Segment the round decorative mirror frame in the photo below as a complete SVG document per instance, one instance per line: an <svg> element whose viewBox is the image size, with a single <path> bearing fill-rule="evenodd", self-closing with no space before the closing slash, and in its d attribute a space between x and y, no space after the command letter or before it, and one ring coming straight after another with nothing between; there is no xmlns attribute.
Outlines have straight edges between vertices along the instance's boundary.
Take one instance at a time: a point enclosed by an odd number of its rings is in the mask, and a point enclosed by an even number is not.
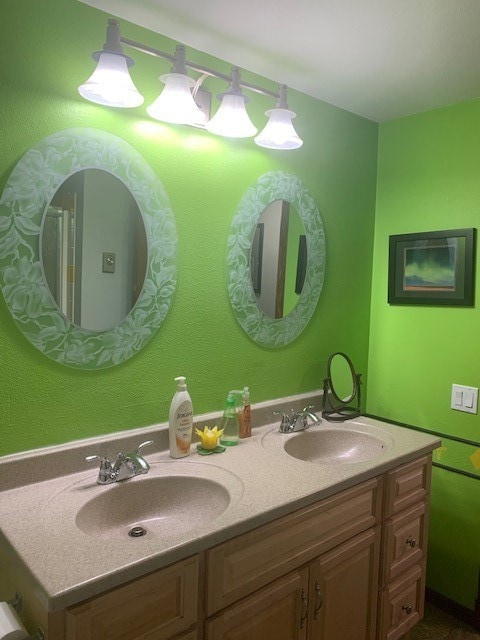
<svg viewBox="0 0 480 640"><path fill-rule="evenodd" d="M298 337L310 320L315 310L323 286L326 254L323 221L313 197L297 176L283 171L272 171L262 175L246 192L239 203L231 225L227 245L227 284L230 301L237 320L248 335L259 344L270 347L280 347L288 344ZM267 205L276 200L284 200L290 202L296 209L303 222L306 231L307 259L306 275L302 291L295 307L286 317L275 319L265 314L257 303L252 283L250 267L250 258L252 242L259 219Z"/></svg>
<svg viewBox="0 0 480 640"><path fill-rule="evenodd" d="M17 325L31 343L45 355L59 363L84 369L106 368L123 362L140 351L161 325L169 309L176 284L176 255L177 235L174 217L164 187L150 166L140 154L124 140L112 134L92 128L74 128L58 132L44 139L26 153L17 164L9 178L0 201L0 283L6 303ZM137 202L144 223L148 249L148 263L143 287L133 308L120 323L108 330L98 331L81 328L71 323L59 310L52 297L44 276L39 249L42 220L46 207L61 184L72 174L86 168L97 168L112 173L125 184Z"/></svg>

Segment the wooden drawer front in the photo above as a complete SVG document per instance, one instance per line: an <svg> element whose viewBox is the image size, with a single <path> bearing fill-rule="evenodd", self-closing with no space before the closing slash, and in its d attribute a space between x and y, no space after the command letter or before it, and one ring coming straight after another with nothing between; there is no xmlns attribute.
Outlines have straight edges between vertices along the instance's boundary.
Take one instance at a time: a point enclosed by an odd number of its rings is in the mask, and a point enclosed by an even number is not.
<svg viewBox="0 0 480 640"><path fill-rule="evenodd" d="M428 455L398 468L388 473L387 478L385 496L385 507L384 516L388 517L413 504L424 499L430 492L431 466L431 455Z"/></svg>
<svg viewBox="0 0 480 640"><path fill-rule="evenodd" d="M272 584L229 608L214 619L206 622L206 635L205 640L306 640L307 616L308 569L304 568L279 579Z"/></svg>
<svg viewBox="0 0 480 640"><path fill-rule="evenodd" d="M198 557L195 556L155 572L133 582L67 610L67 640L163 640L190 627L196 622L197 614L198 570Z"/></svg>
<svg viewBox="0 0 480 640"><path fill-rule="evenodd" d="M410 566L419 562L426 557L427 545L428 513L427 502L423 501L413 507L394 516L385 522L384 535L382 542L382 570L381 583L383 587Z"/></svg>
<svg viewBox="0 0 480 640"><path fill-rule="evenodd" d="M379 631L378 640L397 640L422 619L424 610L425 572L425 561L412 567L388 587L381 592L380 599Z"/></svg>
<svg viewBox="0 0 480 640"><path fill-rule="evenodd" d="M375 524L380 514L381 492L377 478L326 499L314 505L296 512L218 546L207 552L207 615L211 615L229 604L249 594L281 576Z"/></svg>

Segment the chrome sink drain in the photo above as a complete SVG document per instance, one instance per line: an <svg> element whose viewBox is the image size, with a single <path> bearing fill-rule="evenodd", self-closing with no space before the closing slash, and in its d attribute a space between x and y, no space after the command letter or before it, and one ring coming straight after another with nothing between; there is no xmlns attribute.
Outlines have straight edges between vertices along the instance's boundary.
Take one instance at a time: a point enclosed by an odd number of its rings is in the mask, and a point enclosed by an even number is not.
<svg viewBox="0 0 480 640"><path fill-rule="evenodd" d="M146 529L140 526L134 526L128 533L129 536L135 538L145 536L147 532Z"/></svg>

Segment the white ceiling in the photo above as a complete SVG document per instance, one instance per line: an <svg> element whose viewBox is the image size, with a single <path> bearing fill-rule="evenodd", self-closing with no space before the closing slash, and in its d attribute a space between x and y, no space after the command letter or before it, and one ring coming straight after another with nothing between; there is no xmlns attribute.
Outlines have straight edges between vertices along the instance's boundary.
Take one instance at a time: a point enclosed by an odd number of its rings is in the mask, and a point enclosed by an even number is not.
<svg viewBox="0 0 480 640"><path fill-rule="evenodd" d="M84 0L80 1L169 37L178 42L213 55L241 68L247 69L309 95L375 121L383 121L475 98L480 97L480 0Z"/></svg>

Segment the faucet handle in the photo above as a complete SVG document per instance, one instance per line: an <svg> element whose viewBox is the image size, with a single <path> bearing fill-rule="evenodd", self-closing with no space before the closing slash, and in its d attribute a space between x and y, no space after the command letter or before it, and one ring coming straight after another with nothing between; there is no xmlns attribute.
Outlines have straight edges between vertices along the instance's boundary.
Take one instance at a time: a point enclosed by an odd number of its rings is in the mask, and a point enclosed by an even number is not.
<svg viewBox="0 0 480 640"><path fill-rule="evenodd" d="M138 445L138 446L135 451L135 452L137 455L139 454L141 449L146 446L152 445L154 441L152 440L148 440Z"/></svg>
<svg viewBox="0 0 480 640"><path fill-rule="evenodd" d="M91 462L96 460L100 460L99 474L97 482L100 484L106 484L110 478L113 472L111 462L108 457L104 457L97 455L90 455L85 458L86 462Z"/></svg>
<svg viewBox="0 0 480 640"><path fill-rule="evenodd" d="M284 412L274 411L273 414L282 416L281 422L279 427L279 431L283 433L286 433L291 431L292 427L292 422L296 419L293 415L290 418L288 414Z"/></svg>
<svg viewBox="0 0 480 640"><path fill-rule="evenodd" d="M303 408L301 413L304 413L309 411L313 409L314 409L314 405L307 405L307 406Z"/></svg>
<svg viewBox="0 0 480 640"><path fill-rule="evenodd" d="M109 459L105 457L97 455L90 455L85 458L86 462L91 462L96 460L100 460L100 465L102 469L102 467L111 466L111 463Z"/></svg>

